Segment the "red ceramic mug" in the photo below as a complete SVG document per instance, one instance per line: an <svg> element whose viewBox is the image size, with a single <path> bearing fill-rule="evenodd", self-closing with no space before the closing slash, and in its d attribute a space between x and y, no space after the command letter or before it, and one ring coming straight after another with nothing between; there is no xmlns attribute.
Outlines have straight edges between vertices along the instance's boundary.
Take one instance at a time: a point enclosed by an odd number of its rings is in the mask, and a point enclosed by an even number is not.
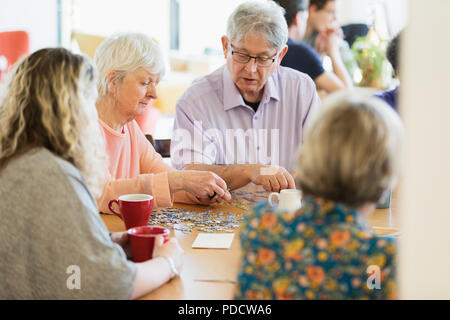
<svg viewBox="0 0 450 320"><path fill-rule="evenodd" d="M140 227L131 228L127 231L131 247L134 262L141 262L149 260L153 258L153 256L155 245L155 238L158 236L163 236L165 244L169 239L170 230L166 228L157 226L142 226Z"/></svg>
<svg viewBox="0 0 450 320"><path fill-rule="evenodd" d="M153 203L153 196L145 194L128 194L120 196L118 199L111 200L108 205L110 211L123 220L127 229L139 226L144 226L148 224L149 217L152 211ZM112 207L115 202L118 206L120 212L116 212Z"/></svg>

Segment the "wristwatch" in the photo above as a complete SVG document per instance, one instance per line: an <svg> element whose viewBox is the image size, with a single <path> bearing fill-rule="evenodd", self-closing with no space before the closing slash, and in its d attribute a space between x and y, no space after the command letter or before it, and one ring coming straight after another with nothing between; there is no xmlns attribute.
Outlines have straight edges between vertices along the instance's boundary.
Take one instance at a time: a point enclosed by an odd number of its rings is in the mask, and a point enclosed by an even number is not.
<svg viewBox="0 0 450 320"><path fill-rule="evenodd" d="M179 276L179 273L175 266L173 259L171 257L163 255L159 255L158 257L162 257L163 258L167 261L174 276Z"/></svg>

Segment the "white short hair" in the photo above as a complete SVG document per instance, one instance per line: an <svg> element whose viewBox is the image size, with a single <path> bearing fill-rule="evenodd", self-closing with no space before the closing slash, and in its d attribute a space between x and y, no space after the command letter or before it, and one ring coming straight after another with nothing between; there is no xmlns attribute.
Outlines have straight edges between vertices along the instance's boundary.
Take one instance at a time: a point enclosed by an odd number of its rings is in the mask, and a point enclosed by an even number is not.
<svg viewBox="0 0 450 320"><path fill-rule="evenodd" d="M150 73L163 77L165 70L165 66L161 49L157 42L144 34L138 33L119 33L108 38L100 44L95 53L94 57L94 61L99 73L99 80L98 84L99 98L108 93L107 78L107 74L111 71L115 71L116 75L115 79L122 80L126 74L136 71L141 68L150 68Z"/></svg>
<svg viewBox="0 0 450 320"><path fill-rule="evenodd" d="M286 45L288 38L288 27L284 15L285 10L275 2L270 0L252 0L241 4L235 9L228 19L227 26L227 36L230 41L236 41L238 42L245 38L250 32L257 32L264 36L270 45L277 49L278 52Z"/></svg>

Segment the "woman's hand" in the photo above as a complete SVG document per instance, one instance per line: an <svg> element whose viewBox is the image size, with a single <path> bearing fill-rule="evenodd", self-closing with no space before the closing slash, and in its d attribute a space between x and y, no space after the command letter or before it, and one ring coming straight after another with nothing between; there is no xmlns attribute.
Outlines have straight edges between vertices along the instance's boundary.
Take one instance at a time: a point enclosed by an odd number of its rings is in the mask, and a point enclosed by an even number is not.
<svg viewBox="0 0 450 320"><path fill-rule="evenodd" d="M175 192L180 190L184 190L197 197L202 204L210 204L216 202L228 201L231 200L231 196L227 188L226 182L215 173L208 171L185 170L168 172L170 191Z"/></svg>
<svg viewBox="0 0 450 320"><path fill-rule="evenodd" d="M164 256L172 258L175 267L178 272L180 272L183 264L184 258L184 252L178 242L176 238L170 238L169 241L163 244L163 236L158 236L155 242L155 246L154 255L156 257L160 256Z"/></svg>
<svg viewBox="0 0 450 320"><path fill-rule="evenodd" d="M111 240L116 243L120 245L124 251L128 259L131 259L132 257L132 253L129 241L128 240L128 233L126 232L115 232L111 233Z"/></svg>

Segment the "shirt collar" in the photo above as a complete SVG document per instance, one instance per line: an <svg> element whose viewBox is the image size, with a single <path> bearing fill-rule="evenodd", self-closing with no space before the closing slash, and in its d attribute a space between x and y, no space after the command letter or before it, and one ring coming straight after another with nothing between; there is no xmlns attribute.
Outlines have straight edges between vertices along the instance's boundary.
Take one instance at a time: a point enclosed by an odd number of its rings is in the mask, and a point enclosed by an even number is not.
<svg viewBox="0 0 450 320"><path fill-rule="evenodd" d="M227 66L225 64L223 72L223 87L224 89L223 94L224 110L226 111L233 108L241 106L245 106L244 101L239 91L233 81L230 73Z"/></svg>
<svg viewBox="0 0 450 320"><path fill-rule="evenodd" d="M120 133L113 129L99 118L98 117L98 121L103 129L111 135L114 136L118 137L122 137L126 136L127 125L124 125L122 129L121 133Z"/></svg>
<svg viewBox="0 0 450 320"><path fill-rule="evenodd" d="M236 86L232 79L229 71L227 66L225 64L223 74L223 98L224 110L226 111L233 108L241 106L246 106L242 96ZM264 88L264 92L260 103L268 103L270 100L272 98L279 101L278 83L276 79L278 74L278 67L268 79Z"/></svg>

